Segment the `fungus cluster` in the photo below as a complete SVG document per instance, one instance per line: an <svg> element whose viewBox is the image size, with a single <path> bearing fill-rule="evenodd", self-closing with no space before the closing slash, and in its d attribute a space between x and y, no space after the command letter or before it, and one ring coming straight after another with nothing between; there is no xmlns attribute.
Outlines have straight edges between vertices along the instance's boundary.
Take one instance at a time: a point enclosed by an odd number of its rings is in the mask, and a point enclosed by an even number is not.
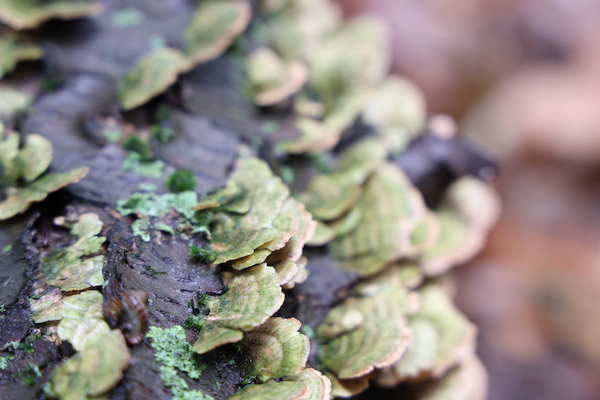
<svg viewBox="0 0 600 400"><path fill-rule="evenodd" d="M469 176L454 177L435 202L430 201L398 158L410 152L416 138L427 131L424 99L416 87L402 78L387 76L390 58L384 26L372 17L358 17L343 23L338 8L327 0L262 0L253 7L247 0L205 0L189 16L179 41L164 41L130 64L115 86L113 111L74 117L77 127L83 119L91 132L95 124L117 131L96 141L76 135L84 154L73 157L84 164L96 159L108 163L111 196L103 197L97 188L76 187L61 218L42 207L26 231L37 239L24 250L33 270L28 312L36 328L57 345L69 341L76 352L47 376L46 396L63 399L96 398L115 388L134 397L137 389L176 399L324 399L355 396L373 383L381 386L412 385L418 399L484 399L486 374L475 353L476 327L453 305L450 269L476 255L498 215L498 199L489 184ZM0 124L0 221L25 212L31 204L86 175L87 166L51 174L52 146L43 136L31 134L23 138ZM34 27L51 18L65 19L97 13L99 5L93 2L0 0L0 20L9 26L0 32L0 78L15 68L17 62L42 58L41 49L17 30ZM220 113L212 118L188 106L196 86L184 84L197 70L208 76L224 64L238 74L222 99L209 86L203 107ZM306 322L298 304L312 306L306 278L328 280L327 271L312 263L317 256L329 260L334 273L347 279L311 311L317 316ZM31 106L32 96L3 84L0 88L0 118L14 126L16 114ZM154 365L155 382L143 382L145 362ZM133 127L144 114L155 124L151 129ZM180 81L182 92L158 96ZM239 128L240 115L249 119L245 132L232 132ZM212 174L213 165L227 177ZM70 156L58 161L69 166Z"/></svg>

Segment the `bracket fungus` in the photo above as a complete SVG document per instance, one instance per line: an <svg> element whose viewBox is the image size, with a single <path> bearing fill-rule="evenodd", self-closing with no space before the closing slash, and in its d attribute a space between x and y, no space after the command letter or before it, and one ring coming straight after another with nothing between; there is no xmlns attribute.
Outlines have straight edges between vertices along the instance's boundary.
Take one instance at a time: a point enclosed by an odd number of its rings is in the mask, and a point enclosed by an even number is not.
<svg viewBox="0 0 600 400"><path fill-rule="evenodd" d="M19 34L8 29L4 29L0 28L0 78L13 70L19 61L32 61L40 59L43 53L42 49L34 43L19 35ZM0 1L0 16L2 6Z"/></svg>
<svg viewBox="0 0 600 400"><path fill-rule="evenodd" d="M380 372L378 379L379 383L386 386L394 386L400 382L407 381L419 381L429 378L440 378L450 369L469 357L473 357L475 350L475 339L476 329L452 304L450 299L441 286L429 283L418 290L420 301L420 307L418 311L409 317L409 326L412 332L412 339L404 356L396 363Z"/></svg>
<svg viewBox="0 0 600 400"><path fill-rule="evenodd" d="M274 269L264 263L242 271L231 273L228 277L227 291L222 295L211 298L208 302L209 313L196 341L193 346L195 352L203 354L221 345L240 341L244 337L243 332L249 331L262 324L282 306L284 299L284 295L280 286L280 279Z"/></svg>
<svg viewBox="0 0 600 400"><path fill-rule="evenodd" d="M0 0L0 20L14 29L30 29L35 28L43 22L52 19L71 19L96 14L101 10L101 6L100 2L92 1L69 1L59 0L42 2L33 0Z"/></svg>
<svg viewBox="0 0 600 400"><path fill-rule="evenodd" d="M33 101L33 97L28 93L9 86L0 85L0 119L10 118L19 113L27 110Z"/></svg>
<svg viewBox="0 0 600 400"><path fill-rule="evenodd" d="M259 326L248 332L243 336L246 344L246 352L249 362L251 375L256 376L263 382L274 379L298 374L305 366L309 355L310 345L308 337L298 332L301 326L301 322L294 318L286 318L272 317Z"/></svg>
<svg viewBox="0 0 600 400"><path fill-rule="evenodd" d="M250 4L244 0L209 0L203 2L197 9L185 31L184 35L186 42L186 54L191 63L196 64L203 63L219 56L229 47L237 36L245 30L249 23L252 15Z"/></svg>
<svg viewBox="0 0 600 400"><path fill-rule="evenodd" d="M143 104L163 92L176 81L179 74L187 71L191 68L191 64L179 50L166 47L162 47L152 51L140 59L134 67L123 77L119 83L118 95L122 103L124 110L130 110Z"/></svg>
<svg viewBox="0 0 600 400"><path fill-rule="evenodd" d="M23 111L34 110L26 124L56 141L58 133L74 141L56 142L56 168L85 164L87 155L98 161L84 191L76 186L69 196L57 196L38 206L9 257L20 257L32 282L14 290L15 306L29 314L22 331L41 333L53 350L68 340L75 352L69 357L59 350L41 371L48 398L82 399L120 396L215 400L316 400L354 396L373 383L381 386L410 385L418 400L483 400L485 373L475 354L475 327L453 304L445 277L450 269L475 255L498 215L498 199L489 185L458 172L440 186L435 203L412 168L434 168L461 152L448 145L441 161L422 154L434 135L423 133L426 109L421 92L408 81L387 75L390 57L384 25L369 16L343 21L339 7L329 0L204 0L190 13L191 2L173 2L173 15L156 24L120 21L106 14L79 22L97 28L90 55L105 57L104 33L128 42L122 48L147 48L149 32L152 50L136 61L119 53L116 71L133 66L121 79L116 94L124 111L150 103L146 108L118 115L119 110L95 103L64 112L62 96L98 97L108 101L115 75L101 77L102 93L94 85L66 86L37 98L3 84L0 88L0 116L9 126L20 126ZM40 135L21 136L0 126L0 217L10 229L26 223L14 217L50 193L85 176L87 167L51 174L52 146ZM12 71L20 60L40 58L42 50L17 29L34 27L51 18L70 18L96 11L99 3L25 0L0 0L0 20L9 25L0 31L0 76ZM43 47L54 51L46 60L48 70L81 71L81 64L68 59L91 41L86 36L73 48L54 38ZM124 10L151 20L146 1ZM18 86L30 93L43 93L14 73ZM449 131L453 125L433 121L425 131ZM161 97L179 78L180 89ZM83 117L88 135L80 135L79 117ZM94 79L86 68L77 79ZM81 11L63 12L67 2ZM114 165L119 175L117 185L112 182ZM65 217L55 217L58 209L66 210ZM44 118L59 115L46 125ZM122 35L126 25L133 35Z"/></svg>
<svg viewBox="0 0 600 400"><path fill-rule="evenodd" d="M484 244L487 234L498 218L500 211L500 204L498 196L488 184L471 177L464 177L453 183L448 189L444 202L435 212L440 225L440 231L438 240L425 250L420 257L421 267L426 276L435 276L443 273L453 266L463 263L471 258L481 250Z"/></svg>
<svg viewBox="0 0 600 400"><path fill-rule="evenodd" d="M0 203L0 220L8 219L27 210L31 203L43 200L48 194L57 190L84 177L89 169L85 167L76 168L68 172L43 174L48 168L52 158L51 154L52 148L50 142L39 135L31 134L26 137L23 147L20 147L19 135L13 132L6 132L2 124L0 122L0 181L4 186L2 194L4 198ZM19 184L19 180L23 180L24 184Z"/></svg>
<svg viewBox="0 0 600 400"><path fill-rule="evenodd" d="M71 226L71 234L77 237L77 241L70 246L54 253L42 260L42 269L47 283L58 287L63 291L83 290L89 287L101 286L103 282L102 270L104 255L89 256L99 251L106 238L98 235L102 228L102 223L96 214L88 213L80 216L79 220Z"/></svg>
<svg viewBox="0 0 600 400"><path fill-rule="evenodd" d="M297 92L304 86L308 79L308 69L305 64L298 60L285 61L278 56L275 52L268 48L263 47L256 50L249 55L247 62L248 77L254 97L254 103L259 106L272 106L282 102Z"/></svg>

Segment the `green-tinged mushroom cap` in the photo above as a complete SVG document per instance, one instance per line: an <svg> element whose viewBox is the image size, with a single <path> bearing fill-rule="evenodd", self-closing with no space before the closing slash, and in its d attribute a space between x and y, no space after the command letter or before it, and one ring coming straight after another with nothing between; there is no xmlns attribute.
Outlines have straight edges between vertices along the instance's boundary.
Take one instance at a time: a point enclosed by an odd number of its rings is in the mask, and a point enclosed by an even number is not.
<svg viewBox="0 0 600 400"><path fill-rule="evenodd" d="M43 176L32 183L28 186L16 189L13 193L9 194L0 204L0 220L7 219L13 216L21 213L27 210L31 203L40 201L46 198L48 194L62 188L68 184L76 182L85 176L88 171L88 167L82 167L63 173L51 173Z"/></svg>
<svg viewBox="0 0 600 400"><path fill-rule="evenodd" d="M227 276L229 280L226 292L220 296L216 296L209 300L208 305L210 312L200 333L198 339L194 344L194 351L203 354L225 343L237 342L242 339L244 331L249 331L263 323L280 308L284 301L284 297L280 285L280 279L274 269L265 264L261 264L238 272L232 273Z"/></svg>
<svg viewBox="0 0 600 400"><path fill-rule="evenodd" d="M408 81L397 77L389 77L380 84L371 96L363 111L364 120L375 127L390 151L395 153L404 150L411 139L418 135L425 122L426 111L424 98L418 88Z"/></svg>
<svg viewBox="0 0 600 400"><path fill-rule="evenodd" d="M439 380L433 381L422 389L415 399L420 400L485 400L487 393L487 384L488 378L484 367L481 362L477 357L473 356L466 360L457 367L448 372L444 377Z"/></svg>
<svg viewBox="0 0 600 400"><path fill-rule="evenodd" d="M296 375L285 377L285 381L301 382L307 385L310 390L310 395L306 400L329 400L331 393L331 381L327 377L317 370L312 368L306 368Z"/></svg>
<svg viewBox="0 0 600 400"><path fill-rule="evenodd" d="M176 81L177 75L190 69L191 64L179 50L166 47L161 47L152 51L140 59L134 67L119 81L118 94L124 110L129 110L144 104L154 97L165 91L168 87Z"/></svg>
<svg viewBox="0 0 600 400"><path fill-rule="evenodd" d="M192 64L202 63L215 58L222 54L239 34L244 31L250 22L251 14L251 8L248 2L243 0L209 0L201 3L185 30L184 36L186 41L186 55Z"/></svg>
<svg viewBox="0 0 600 400"><path fill-rule="evenodd" d="M33 101L33 96L23 91L7 86L0 86L0 118L9 118L20 112L27 110Z"/></svg>
<svg viewBox="0 0 600 400"><path fill-rule="evenodd" d="M364 192L360 200L363 211L360 221L353 231L344 236L335 239L330 245L330 251L340 262L342 267L359 273L364 276L372 275L383 269L386 264L411 253L410 238L414 229L425 213L425 206L421 196L411 184L407 177L394 165L387 163L382 165L364 185Z"/></svg>
<svg viewBox="0 0 600 400"><path fill-rule="evenodd" d="M310 59L311 78L310 83L311 88L317 92L319 97L329 109L342 99L344 94L349 90L365 87L372 87L383 79L388 69L390 59L389 50L384 27L382 22L372 17L363 16L355 18L347 23L337 32L324 42Z"/></svg>
<svg viewBox="0 0 600 400"><path fill-rule="evenodd" d="M244 162L232 175L228 184L235 188L235 195L220 207L224 212L215 212L212 224L212 246L217 254L216 264L239 259L253 254L255 250L269 243L285 241L285 236L289 240L290 235L289 230L297 230L297 225L289 224L281 219L276 222L284 203L289 196L289 189L280 179L272 174L266 163L257 159L251 159ZM239 268L251 266L244 262ZM233 189L224 189L230 193Z"/></svg>
<svg viewBox="0 0 600 400"><path fill-rule="evenodd" d="M484 244L485 239L489 231L499 216L500 208L498 196L489 185L471 177L464 177L452 184L448 190L444 203L440 206L436 212L440 227L439 237L420 257L422 270L426 276L436 276L442 274L452 267L467 261L480 251Z"/></svg>
<svg viewBox="0 0 600 400"><path fill-rule="evenodd" d="M233 395L229 397L229 400L306 400L310 399L310 388L305 383L296 381L282 381L280 382L273 381L262 384L248 385Z"/></svg>
<svg viewBox="0 0 600 400"><path fill-rule="evenodd" d="M41 48L30 41L21 39L14 31L0 29L0 78L13 70L19 61L26 61L37 60L41 58L43 53ZM2 5L2 0L0 0L0 19L1 21Z"/></svg>
<svg viewBox="0 0 600 400"><path fill-rule="evenodd" d="M266 106L276 105L297 92L304 86L308 78L308 69L305 64L297 60L293 60L288 62L282 59L274 52L270 48L262 47L252 52L248 58L247 65L248 77L255 105Z"/></svg>
<svg viewBox="0 0 600 400"><path fill-rule="evenodd" d="M294 318L278 318L269 318L266 322L245 334L246 352L249 359L250 373L264 382L268 380L297 374L305 367L310 349L310 345L308 337L298 332L301 322Z"/></svg>
<svg viewBox="0 0 600 400"><path fill-rule="evenodd" d="M345 379L347 380L338 379L334 374L330 372L326 372L326 376L330 379L331 383L331 392L332 396L336 397L344 398L348 398L360 393L369 387L369 375L353 379Z"/></svg>
<svg viewBox="0 0 600 400"><path fill-rule="evenodd" d="M105 393L112 388L121 380L123 372L130 363L130 355L124 337L120 330L110 330L102 335L94 336L89 340L84 348L55 369L52 373L47 390L52 395L64 399L85 399Z"/></svg>
<svg viewBox="0 0 600 400"><path fill-rule="evenodd" d="M90 213L81 215L78 221L71 228L71 233L79 238L73 245L52 254L42 260L42 267L47 283L59 287L64 291L82 290L92 286L100 286L103 282L102 270L104 257L100 255L88 258L84 257L99 251L106 238L98 235L102 228L102 223L97 214Z"/></svg>
<svg viewBox="0 0 600 400"><path fill-rule="evenodd" d="M43 2L32 0L0 0L0 20L14 29L28 29L35 28L43 22L52 19L72 19L95 14L99 12L101 8L100 2L90 1L65 1L59 0L55 1Z"/></svg>
<svg viewBox="0 0 600 400"><path fill-rule="evenodd" d="M404 352L410 338L410 333L403 316L397 306L403 299L404 294L395 287L387 286L372 296L361 298L351 298L341 305L331 309L326 319L317 330L317 339L321 345L319 355L324 366L331 371L340 379L352 379L365 376L376 368L381 368L393 364Z"/></svg>
<svg viewBox="0 0 600 400"><path fill-rule="evenodd" d="M295 154L306 153L313 154L332 149L337 143L339 139L340 133L329 128L320 121L306 117L298 117L296 121L296 127L301 134L300 138L277 142L276 146L279 150L285 153Z"/></svg>
<svg viewBox="0 0 600 400"><path fill-rule="evenodd" d="M404 356L396 363L387 369L381 378L380 383L387 385L394 385L401 381L412 381L432 377L438 378L451 368L474 354L476 329L452 304L450 299L441 286L434 284L428 284L419 290L421 302L420 310L409 318L409 325L413 333L413 337Z"/></svg>
<svg viewBox="0 0 600 400"><path fill-rule="evenodd" d="M110 331L108 324L104 321L104 317L102 309L103 298L101 293L95 290L91 290L64 298L60 311L62 315L62 319L58 326L58 334L61 340L69 340L73 346L78 351L82 351L90 340L96 340Z"/></svg>
<svg viewBox="0 0 600 400"><path fill-rule="evenodd" d="M373 139L364 139L346 150L341 156L335 171L331 174L317 176L309 185L307 191L302 198L308 210L318 219L328 221L339 217L353 206L360 195L363 183L385 159L386 153L384 148L380 141Z"/></svg>

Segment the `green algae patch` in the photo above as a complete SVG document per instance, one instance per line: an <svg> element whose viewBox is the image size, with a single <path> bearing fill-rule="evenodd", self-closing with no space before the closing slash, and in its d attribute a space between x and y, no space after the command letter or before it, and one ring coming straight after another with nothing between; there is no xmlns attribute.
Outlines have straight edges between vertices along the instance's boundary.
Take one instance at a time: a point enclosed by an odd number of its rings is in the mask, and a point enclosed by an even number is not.
<svg viewBox="0 0 600 400"><path fill-rule="evenodd" d="M181 399L212 400L212 397L195 390L190 392L188 383L179 374L179 372L186 374L190 379L198 379L206 367L199 359L196 353L193 352L192 347L187 341L185 333L181 326L176 325L171 328L166 329L153 326L150 327L147 337L152 339L151 345L155 350L155 359L161 364L160 369L161 380L165 386L170 389L173 394L173 399Z"/></svg>
<svg viewBox="0 0 600 400"><path fill-rule="evenodd" d="M280 280L275 270L264 263L238 272L225 274L224 278L229 281L227 285L227 290L223 295L214 297L207 301L210 311L199 334L198 340L194 343L193 348L195 352L203 354L223 344L240 341L243 337L243 333L252 330L263 323L280 308L284 300L284 295L279 284Z"/></svg>
<svg viewBox="0 0 600 400"><path fill-rule="evenodd" d="M254 329L245 334L246 351L249 361L250 374L257 377L264 382L269 380L298 374L304 367L307 361L310 349L310 345L308 337L298 332L301 326L301 322L294 318L285 318L273 317Z"/></svg>
<svg viewBox="0 0 600 400"><path fill-rule="evenodd" d="M30 29L35 28L43 22L52 19L72 19L92 15L98 13L101 9L100 2L88 1L63 1L59 0L55 1L42 2L33 0L0 0L0 20L14 29Z"/></svg>
<svg viewBox="0 0 600 400"><path fill-rule="evenodd" d="M186 55L192 64L199 64L215 58L222 54L233 42L236 37L245 30L250 21L252 11L248 2L241 0L209 0L201 3L194 14L184 33L186 44Z"/></svg>
<svg viewBox="0 0 600 400"><path fill-rule="evenodd" d="M191 65L182 53L178 50L166 47L161 47L152 51L140 59L136 64L120 81L118 87L118 96L122 104L124 110L129 110L137 107L147 102L154 97L165 91L168 87L176 81L178 75L190 69Z"/></svg>
<svg viewBox="0 0 600 400"><path fill-rule="evenodd" d="M77 241L73 245L52 254L42 260L42 269L47 283L58 287L63 291L81 290L90 287L101 286L103 282L102 270L104 257L100 255L88 257L100 250L106 238L98 235L102 228L102 223L97 214L89 213L81 215L78 221L71 226L71 234L77 237Z"/></svg>
<svg viewBox="0 0 600 400"><path fill-rule="evenodd" d="M2 170L0 176L0 182L4 187L4 199L0 204L0 220L8 219L27 210L32 203L45 199L48 194L57 190L84 177L88 170L86 166L63 173L54 173L44 174L50 164L52 157L52 148L50 142L41 136L33 134L27 136L23 146L19 147L19 136L11 132L7 134L0 122L0 163ZM21 179L25 183L20 183Z"/></svg>

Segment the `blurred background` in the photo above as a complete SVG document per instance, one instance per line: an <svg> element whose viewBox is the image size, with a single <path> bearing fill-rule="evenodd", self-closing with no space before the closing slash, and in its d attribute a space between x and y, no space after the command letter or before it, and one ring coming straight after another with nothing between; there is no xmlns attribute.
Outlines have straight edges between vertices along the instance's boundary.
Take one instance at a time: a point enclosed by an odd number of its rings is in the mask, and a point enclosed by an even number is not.
<svg viewBox="0 0 600 400"><path fill-rule="evenodd" d="M600 220L600 0L338 0L347 16L368 12L378 15L389 25L393 50L393 72L411 79L425 92L430 112L448 113L458 120L461 134L470 137L499 158L502 172L496 183L504 204L503 216L490 237L487 247L475 261L458 269L458 304L480 328L479 352L490 374L489 400L600 400Z"/></svg>

